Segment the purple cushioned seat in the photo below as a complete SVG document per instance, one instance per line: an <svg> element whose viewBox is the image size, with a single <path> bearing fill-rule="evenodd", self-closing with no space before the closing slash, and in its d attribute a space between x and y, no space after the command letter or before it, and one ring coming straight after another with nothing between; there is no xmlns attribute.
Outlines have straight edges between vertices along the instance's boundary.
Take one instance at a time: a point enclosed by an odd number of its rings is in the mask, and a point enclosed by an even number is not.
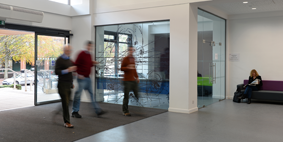
<svg viewBox="0 0 283 142"><path fill-rule="evenodd" d="M283 91L283 81L279 81L267 80L263 80L262 84L263 83L261 90L278 91ZM244 80L244 83L245 85L248 84L248 80Z"/></svg>

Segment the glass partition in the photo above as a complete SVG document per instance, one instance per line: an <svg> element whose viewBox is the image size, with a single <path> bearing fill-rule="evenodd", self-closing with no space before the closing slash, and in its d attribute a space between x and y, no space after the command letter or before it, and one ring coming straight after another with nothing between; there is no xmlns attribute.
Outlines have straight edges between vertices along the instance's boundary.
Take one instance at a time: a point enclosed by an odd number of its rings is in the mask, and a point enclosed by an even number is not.
<svg viewBox="0 0 283 142"><path fill-rule="evenodd" d="M199 9L198 12L198 107L203 107L225 99L225 79L226 73L225 66L226 62L225 58L226 48L226 23L225 19L223 19L205 11Z"/></svg>
<svg viewBox="0 0 283 142"><path fill-rule="evenodd" d="M38 47L37 48L37 59L36 63L37 71L37 103L41 103L51 101L60 100L60 97L57 90L58 77L55 73L55 63L58 57L63 53L63 49L62 49L66 41L65 37L48 36L42 35L38 35L37 38Z"/></svg>
<svg viewBox="0 0 283 142"><path fill-rule="evenodd" d="M96 66L96 95L97 101L108 102L106 103L122 104L124 95L123 88L123 81L122 81L124 73L120 70L122 59L128 55L128 47L132 45L135 49L136 67L138 75L141 81L139 84L139 91L140 99L138 103L133 97L133 92L130 93L130 98L129 105L166 109L169 107L169 63L170 43L169 45L170 37L170 21L161 21L157 22L138 23L103 26L96 26L96 59L100 64Z"/></svg>

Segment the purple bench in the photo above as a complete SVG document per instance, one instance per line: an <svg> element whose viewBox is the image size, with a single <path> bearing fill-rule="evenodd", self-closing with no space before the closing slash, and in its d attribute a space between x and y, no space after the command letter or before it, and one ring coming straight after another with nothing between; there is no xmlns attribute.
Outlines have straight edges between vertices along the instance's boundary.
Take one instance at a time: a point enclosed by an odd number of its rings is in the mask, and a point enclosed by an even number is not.
<svg viewBox="0 0 283 142"><path fill-rule="evenodd" d="M258 100L271 101L283 101L283 81L277 81L267 80L263 80L262 83L263 83L262 88L258 91L254 91L253 90L252 99ZM240 85L248 84L248 80L244 80L244 84L242 84Z"/></svg>

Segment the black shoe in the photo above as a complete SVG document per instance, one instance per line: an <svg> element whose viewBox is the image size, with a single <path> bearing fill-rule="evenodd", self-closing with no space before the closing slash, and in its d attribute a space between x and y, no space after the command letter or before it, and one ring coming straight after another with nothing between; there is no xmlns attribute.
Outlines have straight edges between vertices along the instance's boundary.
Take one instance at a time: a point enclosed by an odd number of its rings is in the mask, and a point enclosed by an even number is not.
<svg viewBox="0 0 283 142"><path fill-rule="evenodd" d="M97 117L98 117L107 113L107 111L105 111L101 110L98 114L97 112Z"/></svg>
<svg viewBox="0 0 283 142"><path fill-rule="evenodd" d="M82 118L82 116L77 112L73 112L72 115L72 117L78 118Z"/></svg>
<svg viewBox="0 0 283 142"><path fill-rule="evenodd" d="M240 96L239 99L245 99L246 97L246 95L244 94Z"/></svg>
<svg viewBox="0 0 283 142"><path fill-rule="evenodd" d="M251 99L248 99L247 104L250 104L251 103Z"/></svg>

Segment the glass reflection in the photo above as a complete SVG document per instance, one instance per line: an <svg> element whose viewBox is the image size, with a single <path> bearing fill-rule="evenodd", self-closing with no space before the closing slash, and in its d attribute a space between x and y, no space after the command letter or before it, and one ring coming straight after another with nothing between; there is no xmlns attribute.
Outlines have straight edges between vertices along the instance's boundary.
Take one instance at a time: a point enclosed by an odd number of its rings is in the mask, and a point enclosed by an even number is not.
<svg viewBox="0 0 283 142"><path fill-rule="evenodd" d="M129 105L166 109L169 107L169 63L170 43L170 25L169 21L163 21L161 22L155 22L141 23L117 25L103 26L96 27L96 60L100 62L100 64L96 66L96 93L97 101L101 101L109 103L122 104L124 95L123 88L123 83L122 81L124 73L120 69L122 60L128 53L128 47L132 45L135 49L136 65L137 72L141 82L139 84L139 91L140 99L138 103L133 97L133 91L130 95Z"/></svg>

